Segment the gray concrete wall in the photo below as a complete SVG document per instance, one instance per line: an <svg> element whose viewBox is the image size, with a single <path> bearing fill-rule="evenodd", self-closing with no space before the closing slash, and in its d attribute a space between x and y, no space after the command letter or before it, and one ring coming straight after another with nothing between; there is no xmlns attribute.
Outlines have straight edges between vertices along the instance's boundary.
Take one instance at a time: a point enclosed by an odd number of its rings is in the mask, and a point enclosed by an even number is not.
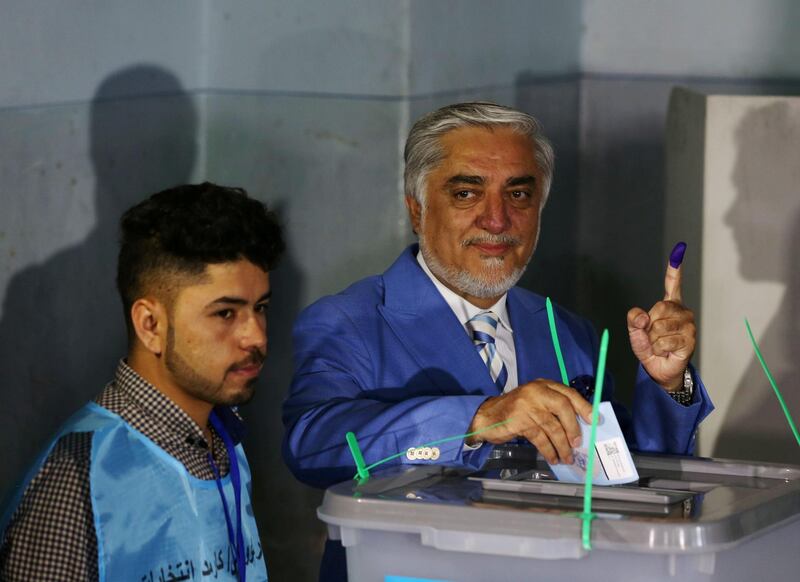
<svg viewBox="0 0 800 582"><path fill-rule="evenodd" d="M204 46L202 1L184 0L165 2L157 0L144 0L133 3L120 0L70 0L56 4L42 0L2 0L0 6L0 68L3 72L3 81L0 85L0 107L30 107L34 105L50 106L66 102L87 102L93 99L96 89L109 74L135 63L155 63L172 72L185 90L192 91L203 84L204 61L198 58ZM145 85L116 88L121 96L152 93L152 89Z"/></svg>
<svg viewBox="0 0 800 582"><path fill-rule="evenodd" d="M364 2L360 0L341 0L333 3L322 0L307 0L301 3L284 0L269 0L256 2L224 0L209 2L206 16L207 88L234 92L255 91L395 97L406 92L409 49L407 39L409 0Z"/></svg>
<svg viewBox="0 0 800 582"><path fill-rule="evenodd" d="M639 2L628 0L584 0L583 18L585 30L581 46L581 68L586 73L716 77L729 78L775 78L796 77L800 69L800 46L795 39L796 25L800 16L800 5L790 0L673 0L669 2Z"/></svg>
<svg viewBox="0 0 800 582"><path fill-rule="evenodd" d="M516 78L525 75L538 77L559 76L579 72L582 2L574 0L559 2L508 0L485 2L478 0L435 0L431 2L410 0L409 37L410 55L409 94L415 96L452 92L465 89L508 88Z"/></svg>

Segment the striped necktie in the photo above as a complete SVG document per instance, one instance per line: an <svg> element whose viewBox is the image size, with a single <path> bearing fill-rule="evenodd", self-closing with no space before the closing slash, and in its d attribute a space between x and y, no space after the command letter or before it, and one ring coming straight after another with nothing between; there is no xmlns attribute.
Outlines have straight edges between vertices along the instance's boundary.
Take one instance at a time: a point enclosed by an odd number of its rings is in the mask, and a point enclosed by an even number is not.
<svg viewBox="0 0 800 582"><path fill-rule="evenodd" d="M472 338L476 349L489 370L492 379L501 393L503 391L508 378L508 373L505 365L497 350L495 339L496 330L498 323L498 318L492 311L486 311L478 314L469 320L466 325L472 333Z"/></svg>

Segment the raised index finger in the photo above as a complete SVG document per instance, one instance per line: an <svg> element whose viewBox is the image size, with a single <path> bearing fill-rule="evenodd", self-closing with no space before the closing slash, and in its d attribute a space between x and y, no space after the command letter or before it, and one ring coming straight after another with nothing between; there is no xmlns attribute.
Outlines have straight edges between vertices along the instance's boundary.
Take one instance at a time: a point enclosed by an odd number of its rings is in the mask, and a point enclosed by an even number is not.
<svg viewBox="0 0 800 582"><path fill-rule="evenodd" d="M665 293L664 300L682 303L681 284L681 266L687 246L685 242L678 242L674 247L670 254L665 276Z"/></svg>

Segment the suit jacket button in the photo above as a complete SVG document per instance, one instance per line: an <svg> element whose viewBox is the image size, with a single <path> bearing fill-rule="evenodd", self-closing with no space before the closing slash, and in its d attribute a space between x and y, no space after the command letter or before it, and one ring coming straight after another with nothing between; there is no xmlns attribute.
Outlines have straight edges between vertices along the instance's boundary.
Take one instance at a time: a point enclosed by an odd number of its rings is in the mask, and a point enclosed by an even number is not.
<svg viewBox="0 0 800 582"><path fill-rule="evenodd" d="M411 447L406 451L406 456L408 460L416 460L417 458L417 452L416 448L412 447Z"/></svg>
<svg viewBox="0 0 800 582"><path fill-rule="evenodd" d="M430 458L435 461L435 460L439 459L440 455L440 449L437 447L432 447L432 453Z"/></svg>

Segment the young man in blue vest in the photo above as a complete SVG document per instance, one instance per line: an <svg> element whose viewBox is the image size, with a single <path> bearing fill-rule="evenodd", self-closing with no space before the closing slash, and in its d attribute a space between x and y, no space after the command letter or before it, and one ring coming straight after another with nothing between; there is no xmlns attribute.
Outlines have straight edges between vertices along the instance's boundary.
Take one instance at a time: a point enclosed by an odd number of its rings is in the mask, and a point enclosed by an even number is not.
<svg viewBox="0 0 800 582"><path fill-rule="evenodd" d="M207 183L177 187L155 194L123 215L117 282L124 307L129 339L129 353L119 364L115 377L102 393L67 421L25 479L1 521L0 576L3 580L184 580L207 576L227 580L267 580L266 568L250 501L250 471L240 443L243 428L234 407L250 400L267 351L267 311L271 292L269 275L284 247L281 230L274 215L242 190Z"/></svg>

